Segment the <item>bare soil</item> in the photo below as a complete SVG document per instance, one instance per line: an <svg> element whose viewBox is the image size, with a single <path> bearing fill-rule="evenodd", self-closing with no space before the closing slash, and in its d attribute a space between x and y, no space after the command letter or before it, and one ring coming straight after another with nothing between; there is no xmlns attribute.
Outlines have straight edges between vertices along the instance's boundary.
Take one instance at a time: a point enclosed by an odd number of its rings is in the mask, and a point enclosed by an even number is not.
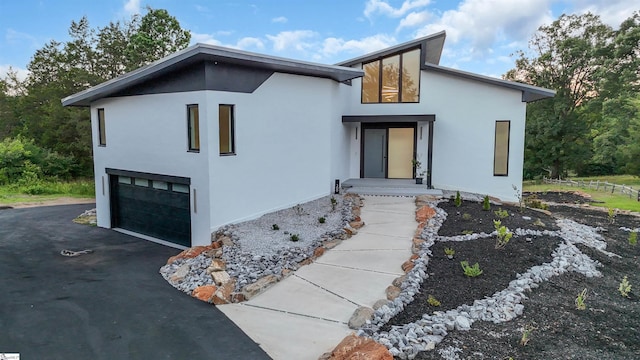
<svg viewBox="0 0 640 360"><path fill-rule="evenodd" d="M548 192L536 194L538 199L555 202L569 202L573 206L550 206L551 216L528 208L523 214L514 206L502 206L510 215L501 222L511 229L519 228L555 230L554 218L569 218L586 225L603 228L602 234L607 243L607 250L622 257L611 257L585 246L579 246L581 251L602 264L599 269L604 276L590 279L577 273L569 273L553 278L528 294L523 315L509 322L498 324L476 321L468 332L451 331L434 351L419 353L418 359L608 359L640 359L640 260L640 245L629 245L629 232L619 229L623 227L634 229L640 227L640 220L637 216L618 214L612 224L606 212L575 206L576 202L589 202L569 195ZM416 320L423 314L455 308L462 304L470 304L505 288L515 275L535 265L551 260L551 253L562 239L549 236L528 238L514 237L503 249L495 249L495 237L461 242L438 242L431 248L433 255L428 264L429 278L425 280L416 299L386 325L399 325ZM457 235L465 231L492 232L496 206L492 206L490 211L483 211L481 203L464 202L458 209L450 201L439 205L449 214L438 234L448 236ZM475 278L465 277L459 262L463 260L480 264L483 274ZM632 285L632 291L628 298L622 296L617 289L624 275ZM587 289L586 310L576 310L575 298L583 289ZM444 247L453 247L457 253L452 261L444 255ZM526 345L521 344L524 327L533 329ZM439 307L430 306L426 301L431 294L442 303ZM444 356L445 352L455 355Z"/></svg>

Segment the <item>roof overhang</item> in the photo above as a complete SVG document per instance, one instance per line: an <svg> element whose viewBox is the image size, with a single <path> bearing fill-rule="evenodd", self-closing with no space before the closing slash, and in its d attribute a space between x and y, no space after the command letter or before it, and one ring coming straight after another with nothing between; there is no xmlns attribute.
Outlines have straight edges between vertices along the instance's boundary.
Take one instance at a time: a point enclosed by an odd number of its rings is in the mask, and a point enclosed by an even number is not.
<svg viewBox="0 0 640 360"><path fill-rule="evenodd" d="M445 30L431 35L407 42L379 51L338 63L339 66L353 66L361 63L365 63L414 48L421 47L421 55L422 53L421 65L426 63L433 64L439 64L446 36Z"/></svg>
<svg viewBox="0 0 640 360"><path fill-rule="evenodd" d="M354 115L342 116L342 123L352 123L356 122L365 123L397 123L420 122L435 122L435 115L430 114L428 115Z"/></svg>
<svg viewBox="0 0 640 360"><path fill-rule="evenodd" d="M462 78L508 88L521 91L522 93L522 102L531 102L547 98L551 98L555 96L556 92L553 90L517 82L509 81L472 73L454 69L432 64L425 64L425 70L447 74Z"/></svg>
<svg viewBox="0 0 640 360"><path fill-rule="evenodd" d="M143 67L75 94L62 99L62 106L90 106L91 102L106 97L130 87L196 63L204 61L223 62L229 64L270 70L277 72L332 79L337 82L344 82L364 75L363 70L334 65L327 65L281 58L243 51L205 44L197 44Z"/></svg>

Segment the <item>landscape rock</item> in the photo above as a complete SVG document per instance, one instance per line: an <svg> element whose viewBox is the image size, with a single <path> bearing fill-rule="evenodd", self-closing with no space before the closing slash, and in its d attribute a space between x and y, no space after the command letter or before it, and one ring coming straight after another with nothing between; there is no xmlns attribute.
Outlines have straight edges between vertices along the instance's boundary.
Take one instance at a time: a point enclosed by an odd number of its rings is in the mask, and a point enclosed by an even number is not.
<svg viewBox="0 0 640 360"><path fill-rule="evenodd" d="M423 205L416 213L415 217L417 222L420 223L426 222L428 220L432 218L435 214L436 213L434 209L427 205Z"/></svg>
<svg viewBox="0 0 640 360"><path fill-rule="evenodd" d="M217 259L213 259L215 260L212 260L211 265L207 268L206 273L210 274L214 272L222 271L226 270L226 265L225 261Z"/></svg>
<svg viewBox="0 0 640 360"><path fill-rule="evenodd" d="M213 285L205 285L197 287L193 290L192 295L194 297L202 301L204 301L210 303L217 289L217 287Z"/></svg>
<svg viewBox="0 0 640 360"><path fill-rule="evenodd" d="M207 250L209 250L213 248L212 246L196 246L191 248L190 248L183 251L177 255L174 256L169 258L167 262L167 265L171 264L177 260L180 259L189 259L194 258L201 254L203 252Z"/></svg>
<svg viewBox="0 0 640 360"><path fill-rule="evenodd" d="M211 273L211 277L216 285L219 286L226 284L231 281L231 278L229 274L225 271L217 271Z"/></svg>
<svg viewBox="0 0 640 360"><path fill-rule="evenodd" d="M265 289L278 281L278 278L274 275L269 275L260 279L254 283L246 286L243 290L242 293L245 297L248 300L255 296Z"/></svg>
<svg viewBox="0 0 640 360"><path fill-rule="evenodd" d="M179 267L171 277L170 280L173 282L179 282L183 281L188 274L190 270L190 265L185 263Z"/></svg>
<svg viewBox="0 0 640 360"><path fill-rule="evenodd" d="M325 359L332 360L393 360L393 357L389 350L384 346L369 338L359 337L353 334L351 334L343 339Z"/></svg>
<svg viewBox="0 0 640 360"><path fill-rule="evenodd" d="M318 257L322 256L325 252L325 249L323 247L319 247L314 250L313 256L317 258Z"/></svg>
<svg viewBox="0 0 640 360"><path fill-rule="evenodd" d="M387 299L392 301L397 298L400 294L401 293L401 289L398 287L391 285L386 288L385 292Z"/></svg>
<svg viewBox="0 0 640 360"><path fill-rule="evenodd" d="M363 326L367 321L371 320L374 313L374 310L368 307L362 306L356 309L349 320L348 323L349 328L356 330Z"/></svg>
<svg viewBox="0 0 640 360"><path fill-rule="evenodd" d="M388 303L390 301L387 299L378 299L374 304L372 308L375 310L377 310Z"/></svg>

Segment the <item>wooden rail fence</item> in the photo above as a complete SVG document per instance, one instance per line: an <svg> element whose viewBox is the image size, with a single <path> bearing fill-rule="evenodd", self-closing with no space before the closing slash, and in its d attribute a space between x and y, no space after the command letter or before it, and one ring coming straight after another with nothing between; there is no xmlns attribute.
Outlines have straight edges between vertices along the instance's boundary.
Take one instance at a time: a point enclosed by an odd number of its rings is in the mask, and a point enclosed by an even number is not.
<svg viewBox="0 0 640 360"><path fill-rule="evenodd" d="M594 189L598 191L607 191L613 194L616 192L618 192L623 195L628 195L630 199L634 197L640 202L640 191L628 186L610 183L609 182L596 180L596 181L591 180L587 182L583 180L557 179L543 177L543 182L547 183L565 185L579 187Z"/></svg>

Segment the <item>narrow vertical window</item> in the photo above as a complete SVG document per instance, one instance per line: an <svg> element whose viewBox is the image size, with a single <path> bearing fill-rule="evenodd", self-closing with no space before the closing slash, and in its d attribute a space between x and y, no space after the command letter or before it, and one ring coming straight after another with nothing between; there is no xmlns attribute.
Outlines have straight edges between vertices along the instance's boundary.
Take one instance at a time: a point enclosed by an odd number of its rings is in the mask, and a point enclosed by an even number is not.
<svg viewBox="0 0 640 360"><path fill-rule="evenodd" d="M188 147L189 151L197 152L200 150L199 127L199 117L198 104L194 105L187 105L188 129Z"/></svg>
<svg viewBox="0 0 640 360"><path fill-rule="evenodd" d="M221 155L227 155L235 153L234 124L234 105L219 105L219 147Z"/></svg>
<svg viewBox="0 0 640 360"><path fill-rule="evenodd" d="M494 176L508 176L509 141L510 137L510 121L496 121L495 132L494 159Z"/></svg>
<svg viewBox="0 0 640 360"><path fill-rule="evenodd" d="M384 102L393 102L398 103L400 91L399 86L400 80L399 76L400 72L400 56L398 55L393 56L382 59L382 78L381 101Z"/></svg>
<svg viewBox="0 0 640 360"><path fill-rule="evenodd" d="M362 82L362 103L378 103L380 100L380 91L379 87L380 83L380 61L379 60L369 63L363 65L364 75Z"/></svg>
<svg viewBox="0 0 640 360"><path fill-rule="evenodd" d="M401 86L402 91L401 96L401 101L409 103L419 102L420 65L420 49L416 49L402 54Z"/></svg>
<svg viewBox="0 0 640 360"><path fill-rule="evenodd" d="M104 109L102 108L97 110L98 118L98 129L99 145L102 146L106 146L106 142L105 123L105 118Z"/></svg>

